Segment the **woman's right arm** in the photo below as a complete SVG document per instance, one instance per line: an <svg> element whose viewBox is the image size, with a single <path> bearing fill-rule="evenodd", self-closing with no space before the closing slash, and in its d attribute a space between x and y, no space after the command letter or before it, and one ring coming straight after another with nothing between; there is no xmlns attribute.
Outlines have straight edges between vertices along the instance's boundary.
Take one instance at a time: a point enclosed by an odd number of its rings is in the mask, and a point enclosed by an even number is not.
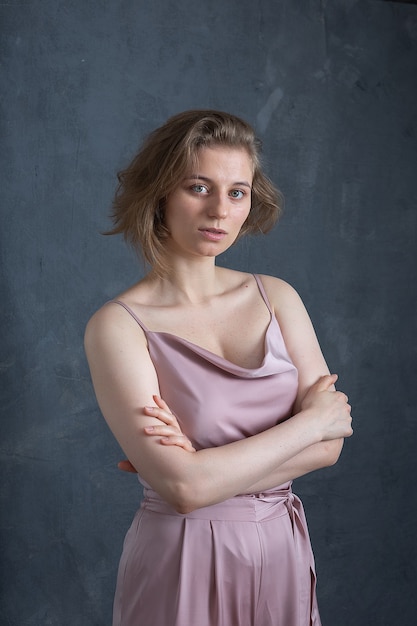
<svg viewBox="0 0 417 626"><path fill-rule="evenodd" d="M184 513L219 502L249 490L252 485L268 477L283 464L314 444L351 435L350 409L344 394L327 390L335 380L330 376L323 379L322 389L313 394L310 404L290 419L260 434L216 448L212 448L191 453L177 446L162 446L158 437L150 437L144 432L145 427L160 424L158 416L161 410L153 401L153 395L159 395L158 379L147 349L146 338L134 320L120 307L108 304L101 309L91 318L86 330L85 347L95 391L100 408L109 426L127 457L145 481L179 512ZM153 411L144 407L154 407Z"/></svg>

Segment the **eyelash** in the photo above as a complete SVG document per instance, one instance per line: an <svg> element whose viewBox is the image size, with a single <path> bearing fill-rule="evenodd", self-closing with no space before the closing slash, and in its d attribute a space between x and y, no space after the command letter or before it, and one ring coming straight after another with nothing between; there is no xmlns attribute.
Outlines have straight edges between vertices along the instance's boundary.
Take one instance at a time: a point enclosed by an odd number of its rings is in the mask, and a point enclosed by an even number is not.
<svg viewBox="0 0 417 626"><path fill-rule="evenodd" d="M246 194L246 192L240 189L233 189L230 193L229 195L231 195L232 199L236 199L239 200L243 198ZM191 190L198 194L202 193L201 192L196 190L198 189L196 188L205 189L208 194L208 188L204 185L200 184L196 184L191 186ZM239 195L241 196L237 198L231 194L235 193L236 192L242 195Z"/></svg>

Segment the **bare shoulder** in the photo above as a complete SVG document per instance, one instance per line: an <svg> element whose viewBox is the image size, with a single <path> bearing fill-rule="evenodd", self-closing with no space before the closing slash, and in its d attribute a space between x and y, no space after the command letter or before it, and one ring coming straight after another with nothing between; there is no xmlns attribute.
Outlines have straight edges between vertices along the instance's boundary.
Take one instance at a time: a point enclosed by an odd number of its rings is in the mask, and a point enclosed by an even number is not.
<svg viewBox="0 0 417 626"><path fill-rule="evenodd" d="M86 350L102 347L109 347L115 343L121 345L126 342L133 342L146 345L144 333L138 324L133 318L121 305L114 302L108 302L95 312L86 325L84 340Z"/></svg>
<svg viewBox="0 0 417 626"><path fill-rule="evenodd" d="M304 309L304 306L300 296L294 287L287 282L279 278L268 275L260 275L260 278L265 289L267 295L276 315L278 315L286 309L295 307Z"/></svg>
<svg viewBox="0 0 417 626"><path fill-rule="evenodd" d="M319 377L328 374L329 372L309 315L298 293L293 287L283 280L269 276L260 276L278 322L289 354L298 371L299 379L299 389L298 400L302 398L308 388L317 381Z"/></svg>
<svg viewBox="0 0 417 626"><path fill-rule="evenodd" d="M310 317L297 291L288 283L281 279L270 276L261 276L261 279L288 348L295 353L304 349L307 343L316 343L316 338Z"/></svg>

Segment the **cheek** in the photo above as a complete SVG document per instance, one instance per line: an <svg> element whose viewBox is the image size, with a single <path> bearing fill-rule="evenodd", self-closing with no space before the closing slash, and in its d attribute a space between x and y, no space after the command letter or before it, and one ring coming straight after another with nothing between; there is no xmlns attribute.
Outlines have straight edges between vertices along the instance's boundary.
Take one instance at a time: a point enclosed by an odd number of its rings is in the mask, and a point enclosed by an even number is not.
<svg viewBox="0 0 417 626"><path fill-rule="evenodd" d="M247 207L243 209L243 207L236 216L236 223L239 223L241 227L245 222L247 219L250 213L250 206Z"/></svg>
<svg viewBox="0 0 417 626"><path fill-rule="evenodd" d="M182 199L178 198L178 194L172 193L168 198L165 204L164 213L164 217L165 225L173 225L182 219L181 200Z"/></svg>

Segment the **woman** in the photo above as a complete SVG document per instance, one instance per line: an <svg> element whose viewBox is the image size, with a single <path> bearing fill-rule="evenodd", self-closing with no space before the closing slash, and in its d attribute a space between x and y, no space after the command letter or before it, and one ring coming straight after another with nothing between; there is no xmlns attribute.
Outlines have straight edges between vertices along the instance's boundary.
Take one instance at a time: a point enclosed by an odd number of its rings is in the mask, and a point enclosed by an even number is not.
<svg viewBox="0 0 417 626"><path fill-rule="evenodd" d="M282 280L268 276L256 276L216 266L215 259L244 234L269 231L279 215L278 193L259 168L259 145L250 126L236 116L214 111L189 111L176 116L151 134L129 167L121 173L114 205L114 233L120 233L142 253L151 267L145 278L102 307L87 325L85 344L95 390L102 413L144 486L144 500L126 537L118 574L113 626L303 626L320 624L315 592L314 561L301 501L291 492L291 480L317 469L334 464L340 455L343 438L352 435L350 409L345 394L334 390L337 375L330 375L305 308L296 292Z"/></svg>

